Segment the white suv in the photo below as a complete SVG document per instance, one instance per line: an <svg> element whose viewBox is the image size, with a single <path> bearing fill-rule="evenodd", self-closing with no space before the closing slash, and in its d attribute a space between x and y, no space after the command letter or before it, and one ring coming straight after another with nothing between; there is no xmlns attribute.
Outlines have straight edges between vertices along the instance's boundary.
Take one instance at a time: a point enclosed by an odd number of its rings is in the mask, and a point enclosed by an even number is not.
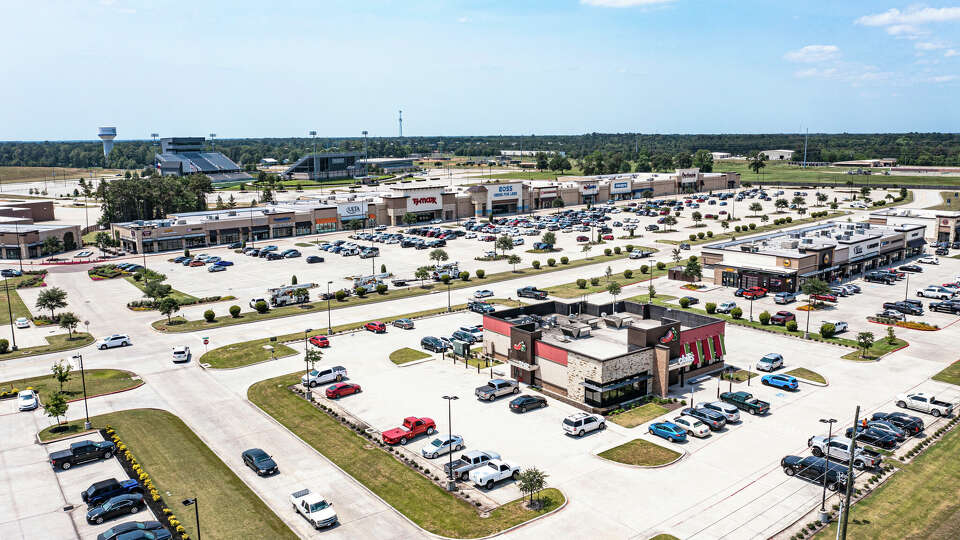
<svg viewBox="0 0 960 540"><path fill-rule="evenodd" d="M728 423L734 423L739 422L739 410L736 406L720 401L715 401L698 405L699 408L703 408L717 412L724 415L726 418Z"/></svg>
<svg viewBox="0 0 960 540"><path fill-rule="evenodd" d="M96 341L95 345L98 349L103 350L110 348L121 346L128 346L132 344L129 336L124 334L116 334L102 338Z"/></svg>
<svg viewBox="0 0 960 540"><path fill-rule="evenodd" d="M563 420L562 425L564 432L570 435L582 436L586 433L592 431L605 429L605 420L600 416L595 414L583 413L576 413L567 417Z"/></svg>

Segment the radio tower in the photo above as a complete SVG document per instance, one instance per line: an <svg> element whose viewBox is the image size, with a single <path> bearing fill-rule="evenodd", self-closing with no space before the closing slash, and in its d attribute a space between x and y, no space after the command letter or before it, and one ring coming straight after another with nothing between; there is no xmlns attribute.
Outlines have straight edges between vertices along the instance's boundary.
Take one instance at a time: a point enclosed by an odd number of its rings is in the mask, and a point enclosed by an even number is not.
<svg viewBox="0 0 960 540"><path fill-rule="evenodd" d="M402 110L399 110L399 116L398 120L399 130L399 136L401 139L403 135L402 128Z"/></svg>

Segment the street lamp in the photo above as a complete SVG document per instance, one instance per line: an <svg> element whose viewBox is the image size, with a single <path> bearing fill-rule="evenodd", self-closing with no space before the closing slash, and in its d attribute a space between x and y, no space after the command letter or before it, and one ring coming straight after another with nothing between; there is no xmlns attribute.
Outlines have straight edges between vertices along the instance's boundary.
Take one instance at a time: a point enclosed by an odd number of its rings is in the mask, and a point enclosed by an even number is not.
<svg viewBox="0 0 960 540"><path fill-rule="evenodd" d="M451 281L453 280L447 279L445 284L446 284L448 296L448 312L452 311L451 300L450 292L451 288Z"/></svg>
<svg viewBox="0 0 960 540"><path fill-rule="evenodd" d="M331 317L330 313L331 309L330 304L330 286L334 281L327 281L327 303L328 325L328 334L332 334Z"/></svg>
<svg viewBox="0 0 960 540"><path fill-rule="evenodd" d="M825 452L826 466L824 473L821 509L820 508L821 518L821 522L826 522L823 518L826 512L825 508L826 490L827 478L830 467L830 459L829 452ZM828 424L828 442L832 437L832 425L838 421L832 418L828 419L820 418L819 422ZM856 430L856 426L854 426L854 433Z"/></svg>
<svg viewBox="0 0 960 540"><path fill-rule="evenodd" d="M199 512L199 508L198 497L191 498L185 499L181 502L185 506L189 506L193 505L195 508L195 514L197 525L197 540L200 540L201 536L200 525Z"/></svg>
<svg viewBox="0 0 960 540"><path fill-rule="evenodd" d="M909 281L910 273L908 272L904 272L906 277L905 284L905 296L904 300L906 301L908 299L909 289Z"/></svg>
<svg viewBox="0 0 960 540"><path fill-rule="evenodd" d="M83 359L81 354L77 354L72 357L73 359L78 361L80 368L81 374L82 386L84 397L85 419L84 427L86 431L87 430L91 429L91 423L89 419L89 414L87 400L87 395L85 385L85 374L83 364Z"/></svg>
<svg viewBox="0 0 960 540"><path fill-rule="evenodd" d="M310 372L310 366L308 354L308 334L313 330L308 328L304 330L304 343L305 365L306 365L305 372L306 376L305 389L305 395L307 400L310 401L311 399L311 394L309 382Z"/></svg>
<svg viewBox="0 0 960 540"><path fill-rule="evenodd" d="M452 401L457 400L458 396L445 396L447 395L441 397L448 401L448 440L452 440ZM448 491L455 491L455 484L453 479L452 458L453 452L448 452L449 457L448 466Z"/></svg>

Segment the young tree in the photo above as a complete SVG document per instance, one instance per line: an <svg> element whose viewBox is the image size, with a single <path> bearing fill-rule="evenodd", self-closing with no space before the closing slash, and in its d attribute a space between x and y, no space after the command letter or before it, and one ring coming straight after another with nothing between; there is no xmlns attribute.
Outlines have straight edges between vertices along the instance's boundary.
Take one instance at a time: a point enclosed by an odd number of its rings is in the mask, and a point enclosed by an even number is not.
<svg viewBox="0 0 960 540"><path fill-rule="evenodd" d="M889 345L893 345L896 341L896 335L893 326L888 326L887 329L887 336L886 338Z"/></svg>
<svg viewBox="0 0 960 540"><path fill-rule="evenodd" d="M648 297L649 301L651 301L655 298L656 294L656 290L652 282L648 285Z"/></svg>
<svg viewBox="0 0 960 540"><path fill-rule="evenodd" d="M666 229L669 230L678 223L675 217L671 215L670 215L663 217L664 221L664 225L668 228Z"/></svg>
<svg viewBox="0 0 960 540"><path fill-rule="evenodd" d="M547 232L542 235L541 241L546 244L555 245L556 243L556 237L555 233L551 232Z"/></svg>
<svg viewBox="0 0 960 540"><path fill-rule="evenodd" d="M515 254L511 254L508 259L508 263L512 265L513 269L514 273L517 269L515 268L518 263L519 265L521 261L521 257Z"/></svg>
<svg viewBox="0 0 960 540"><path fill-rule="evenodd" d="M41 251L43 255L49 255L57 253L63 250L63 243L59 237L53 236L45 238L42 244Z"/></svg>
<svg viewBox="0 0 960 540"><path fill-rule="evenodd" d="M622 291L621 285L617 281L613 281L608 283L606 289L609 294L614 297L614 304L616 301L616 297L620 295Z"/></svg>
<svg viewBox="0 0 960 540"><path fill-rule="evenodd" d="M761 204L757 202L753 202L749 207L749 210L755 213L753 215L757 215L763 208Z"/></svg>
<svg viewBox="0 0 960 540"><path fill-rule="evenodd" d="M789 202L784 198L779 198L774 201L774 206L780 211L789 206Z"/></svg>
<svg viewBox="0 0 960 540"><path fill-rule="evenodd" d="M691 256L689 259L683 272L686 276L694 278L698 280L702 277L702 269L700 264L696 256Z"/></svg>
<svg viewBox="0 0 960 540"><path fill-rule="evenodd" d="M230 194L226 204L227 208L228 208L232 209L237 207L237 203L235 199L233 194Z"/></svg>
<svg viewBox="0 0 960 540"><path fill-rule="evenodd" d="M155 301L166 297L170 295L172 291L172 287L170 285L161 283L158 281L151 281L144 286L144 294Z"/></svg>
<svg viewBox="0 0 960 540"><path fill-rule="evenodd" d="M414 275L415 279L419 279L421 282L421 288L425 287L425 280L429 278L430 274L430 270L426 267L419 267Z"/></svg>
<svg viewBox="0 0 960 540"><path fill-rule="evenodd" d="M73 312L62 312L59 317L59 327L68 330L68 339L72 341L72 333L76 328L80 321L78 317Z"/></svg>
<svg viewBox="0 0 960 540"><path fill-rule="evenodd" d="M226 208L226 206L221 195L217 194L216 205L216 209L221 210Z"/></svg>
<svg viewBox="0 0 960 540"><path fill-rule="evenodd" d="M765 214L761 216L760 217L760 221L763 223L765 223L769 221L769 216Z"/></svg>
<svg viewBox="0 0 960 540"><path fill-rule="evenodd" d="M429 255L429 260L439 263L447 261L449 257L446 251L442 249L438 248L431 251Z"/></svg>
<svg viewBox="0 0 960 540"><path fill-rule="evenodd" d="M57 392L47 398L47 400L44 404L45 412L48 417L55 417L58 425L60 424L59 418L66 415L69 405L65 397L61 392Z"/></svg>
<svg viewBox="0 0 960 540"><path fill-rule="evenodd" d="M94 236L95 243L99 249L103 250L104 247L110 245L112 241L111 236L107 232L101 231Z"/></svg>
<svg viewBox="0 0 960 540"><path fill-rule="evenodd" d="M522 494L529 497L528 507L534 508L534 495L538 494L547 487L547 483L546 478L549 476L535 467L531 467L522 471L518 477L518 486Z"/></svg>
<svg viewBox="0 0 960 540"><path fill-rule="evenodd" d="M872 347L874 343L874 334L871 332L859 332L857 335L857 343L861 350L860 358L862 358L866 351Z"/></svg>
<svg viewBox="0 0 960 540"><path fill-rule="evenodd" d="M581 250L585 255L586 256L592 248L593 247L590 243L586 243L582 246Z"/></svg>
<svg viewBox="0 0 960 540"><path fill-rule="evenodd" d="M160 313L168 317L168 324L170 323L172 315L181 309L179 303L175 298L169 297L165 297L160 300L157 307Z"/></svg>
<svg viewBox="0 0 960 540"><path fill-rule="evenodd" d="M42 291L39 295L35 305L39 309L50 310L51 314L51 319L55 319L55 310L68 306L66 300L67 294L64 290L57 287L53 287Z"/></svg>
<svg viewBox="0 0 960 540"><path fill-rule="evenodd" d="M823 206L823 203L827 201L828 197L825 193L817 192L816 194L816 198L819 203L820 203L819 206Z"/></svg>
<svg viewBox="0 0 960 540"><path fill-rule="evenodd" d="M562 199L558 197L552 200L554 201L551 204L552 207L558 209L563 207L564 203Z"/></svg>
<svg viewBox="0 0 960 540"><path fill-rule="evenodd" d="M679 264L682 259L681 252L682 251L678 248L674 248L672 251L672 258L675 264Z"/></svg>
<svg viewBox="0 0 960 540"><path fill-rule="evenodd" d="M723 229L728 229L730 225L728 220L725 220L720 222L720 224Z"/></svg>
<svg viewBox="0 0 960 540"><path fill-rule="evenodd" d="M804 204L805 200L802 196L793 196L791 203L797 206L801 206Z"/></svg>
<svg viewBox="0 0 960 540"><path fill-rule="evenodd" d="M54 378L59 384L59 391L63 393L63 384L69 381L71 370L71 365L63 360L59 360L58 362L52 365L51 370Z"/></svg>
<svg viewBox="0 0 960 540"><path fill-rule="evenodd" d="M498 238L495 243L495 250L497 249L501 250L505 255L507 251L513 250L514 246L512 238L508 236L504 235Z"/></svg>
<svg viewBox="0 0 960 540"><path fill-rule="evenodd" d="M698 227L703 218L703 216L699 211L695 211L691 216L692 219Z"/></svg>
<svg viewBox="0 0 960 540"><path fill-rule="evenodd" d="M308 365L311 370L313 369L316 364L323 360L323 352L316 348L311 348L307 350L305 357L305 361Z"/></svg>

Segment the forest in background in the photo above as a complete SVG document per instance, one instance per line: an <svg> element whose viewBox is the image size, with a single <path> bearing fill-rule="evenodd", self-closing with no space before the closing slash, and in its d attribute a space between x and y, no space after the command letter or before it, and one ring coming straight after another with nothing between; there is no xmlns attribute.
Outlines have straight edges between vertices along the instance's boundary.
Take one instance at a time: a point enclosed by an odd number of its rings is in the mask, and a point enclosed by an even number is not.
<svg viewBox="0 0 960 540"><path fill-rule="evenodd" d="M699 150L745 155L758 151L778 149L794 150L803 156L804 134L732 134L698 135L612 134L591 133L582 135L383 137L368 138L368 157L404 156L414 153L429 153L435 151L458 156L489 156L498 154L500 150L529 150L562 151L575 161L598 153L604 161L654 162L658 156L694 155ZM810 134L807 146L807 162L832 162L852 159L895 158L903 165L960 166L960 134L926 133L903 133L899 134ZM97 167L136 169L151 165L156 148L149 140L116 142L108 162L104 163L101 142L0 142L0 166ZM216 139L216 150L251 169L260 159L268 157L291 162L311 152L315 141L319 152L363 152L364 138L302 138L270 138Z"/></svg>

